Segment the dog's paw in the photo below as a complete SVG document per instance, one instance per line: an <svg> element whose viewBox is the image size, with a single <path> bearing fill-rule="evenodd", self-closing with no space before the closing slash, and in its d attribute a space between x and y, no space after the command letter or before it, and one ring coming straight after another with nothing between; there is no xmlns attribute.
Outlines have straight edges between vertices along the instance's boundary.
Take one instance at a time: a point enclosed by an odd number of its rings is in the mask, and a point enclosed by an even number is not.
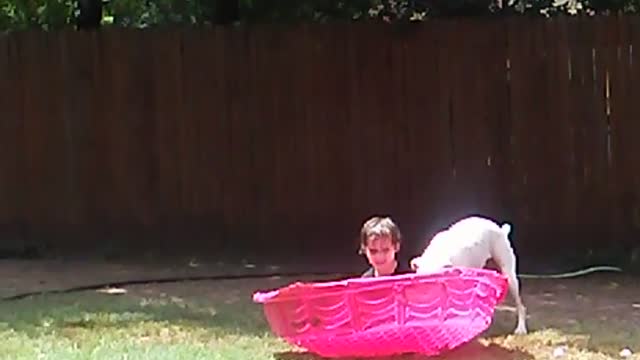
<svg viewBox="0 0 640 360"><path fill-rule="evenodd" d="M526 335L528 331L527 330L525 326L519 326L515 329L514 334L517 335Z"/></svg>

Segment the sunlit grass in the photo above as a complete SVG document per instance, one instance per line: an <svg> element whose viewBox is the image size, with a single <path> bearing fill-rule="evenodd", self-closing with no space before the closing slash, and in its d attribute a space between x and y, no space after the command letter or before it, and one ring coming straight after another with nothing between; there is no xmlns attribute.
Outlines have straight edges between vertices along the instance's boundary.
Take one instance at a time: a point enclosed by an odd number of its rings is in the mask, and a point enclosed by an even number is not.
<svg viewBox="0 0 640 360"><path fill-rule="evenodd" d="M284 343L270 334L260 312L250 308L254 304L244 303L231 305L221 304L204 306L190 305L179 299L139 299L125 296L116 297L88 293L68 295L44 297L0 304L0 359L224 359L273 358L273 353L289 349Z"/></svg>
<svg viewBox="0 0 640 360"><path fill-rule="evenodd" d="M0 359L24 360L35 359L223 359L310 360L321 358L292 347L273 335L265 320L260 306L251 302L251 290L265 283L245 283L241 286L231 281L223 285L199 285L205 292L182 297L179 285L174 285L171 291L132 291L123 295L108 295L91 292L46 296L0 303ZM492 330L471 344L434 359L532 359L605 360L620 359L619 350L628 347L640 353L640 328L631 321L622 322L626 314L618 314L618 320L601 321L602 315L586 308L578 319L559 311L544 310L531 301L530 334L525 336L511 336L514 321L513 312L497 311ZM425 359L419 356L404 355L390 359ZM630 359L640 359L636 354Z"/></svg>

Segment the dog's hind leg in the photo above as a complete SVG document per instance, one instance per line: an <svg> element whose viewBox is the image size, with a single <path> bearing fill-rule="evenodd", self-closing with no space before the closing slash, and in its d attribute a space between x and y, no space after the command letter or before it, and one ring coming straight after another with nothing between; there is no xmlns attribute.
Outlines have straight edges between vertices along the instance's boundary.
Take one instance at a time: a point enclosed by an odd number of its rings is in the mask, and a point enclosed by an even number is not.
<svg viewBox="0 0 640 360"><path fill-rule="evenodd" d="M523 303L521 298L519 286L519 282L515 273L515 268L514 271L503 273L507 276L509 283L509 290L516 304L517 316L517 325L514 334L527 334L526 319L526 308Z"/></svg>
<svg viewBox="0 0 640 360"><path fill-rule="evenodd" d="M517 316L517 325L514 333L519 335L527 333L526 318L526 308L523 303L520 292L520 286L516 270L516 258L515 253L510 244L508 237L510 227L506 224L501 228L504 238L494 242L493 257L494 262L497 264L503 274L507 277L509 286L509 291L516 304Z"/></svg>

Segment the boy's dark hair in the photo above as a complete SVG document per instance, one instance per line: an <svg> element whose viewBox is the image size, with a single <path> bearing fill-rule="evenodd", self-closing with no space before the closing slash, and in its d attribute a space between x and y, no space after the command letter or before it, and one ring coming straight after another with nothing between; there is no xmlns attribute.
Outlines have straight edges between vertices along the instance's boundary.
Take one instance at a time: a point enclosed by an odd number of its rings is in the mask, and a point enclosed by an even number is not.
<svg viewBox="0 0 640 360"><path fill-rule="evenodd" d="M364 222L360 232L360 244L359 253L362 254L367 245L368 240L370 237L385 236L390 236L391 240L394 245L400 245L402 241L402 236L398 226L393 221L390 217L374 216Z"/></svg>

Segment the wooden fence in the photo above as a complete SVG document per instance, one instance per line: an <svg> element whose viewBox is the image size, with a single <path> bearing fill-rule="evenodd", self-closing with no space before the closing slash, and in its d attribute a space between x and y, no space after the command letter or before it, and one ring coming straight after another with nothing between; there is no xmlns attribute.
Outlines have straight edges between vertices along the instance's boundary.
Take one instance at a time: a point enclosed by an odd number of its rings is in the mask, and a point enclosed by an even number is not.
<svg viewBox="0 0 640 360"><path fill-rule="evenodd" d="M178 30L106 30L98 33L58 32L26 32L0 37L0 248L39 246L54 251L120 248L161 251L240 249L251 253L279 246L308 252L326 249L355 253L355 237L364 218L376 213L391 214L400 224L411 250L420 251L424 238L463 215L479 213L514 223L513 241L521 252L535 253L548 243L562 250L632 246L640 224L640 144L635 138L640 134L640 22L634 17L433 21L418 25L392 27L380 24L279 26Z"/></svg>

